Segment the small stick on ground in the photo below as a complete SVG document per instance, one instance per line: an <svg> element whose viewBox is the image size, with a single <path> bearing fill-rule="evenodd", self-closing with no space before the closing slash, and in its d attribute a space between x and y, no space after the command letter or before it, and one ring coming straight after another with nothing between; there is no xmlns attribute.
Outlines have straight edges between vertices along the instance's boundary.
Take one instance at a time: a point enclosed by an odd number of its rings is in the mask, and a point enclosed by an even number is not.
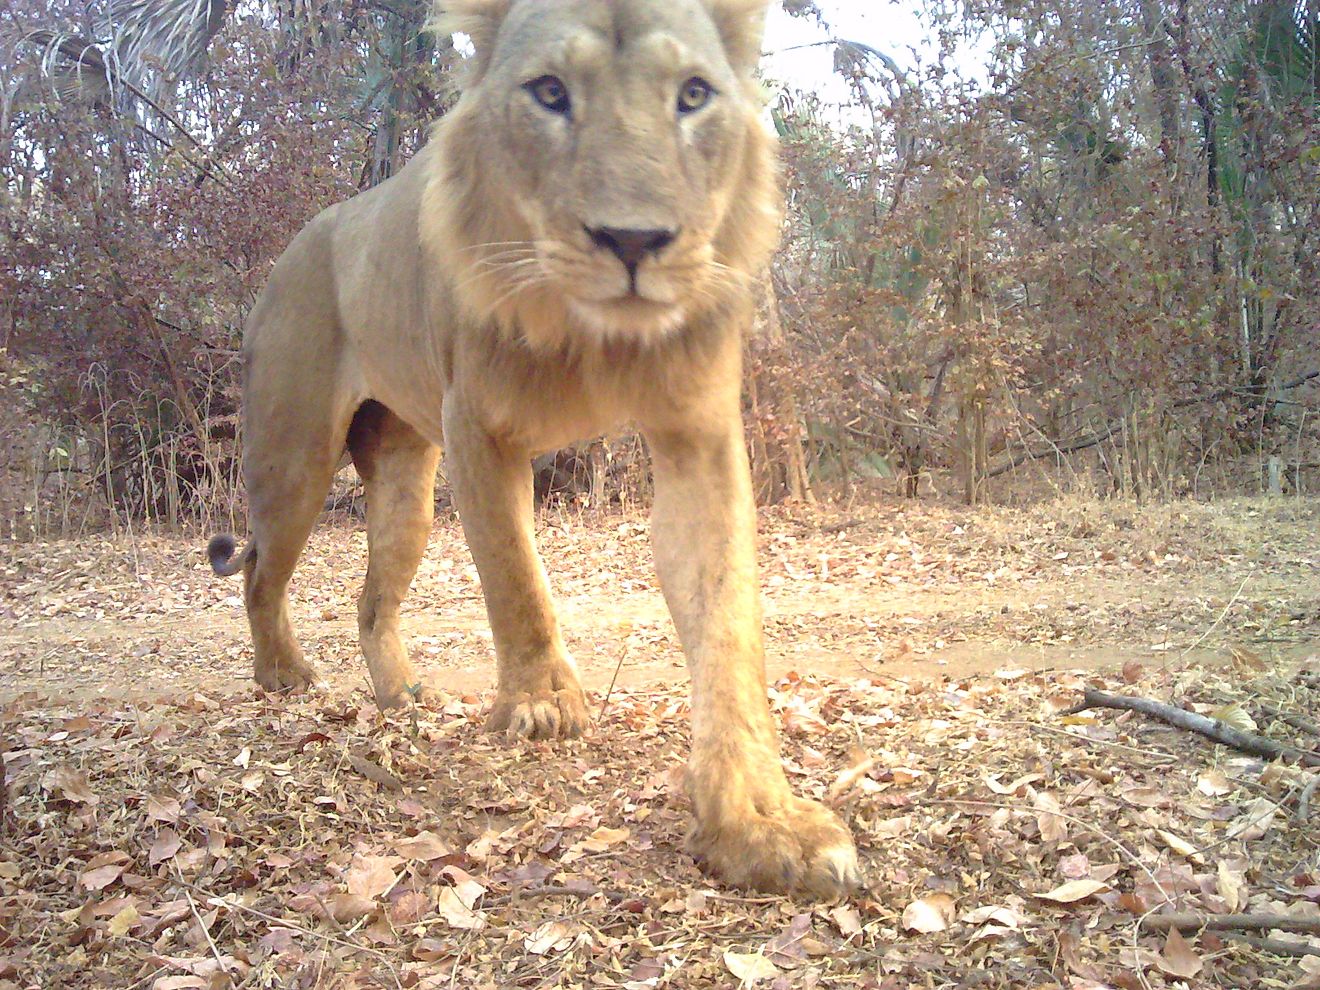
<svg viewBox="0 0 1320 990"><path fill-rule="evenodd" d="M597 717L598 722L602 721L613 692L618 676L627 653L627 643L625 642L621 648L616 666L606 693L602 701L601 707Z"/></svg>
<svg viewBox="0 0 1320 990"><path fill-rule="evenodd" d="M186 885L183 889L192 914L204 936L221 973L228 975L230 971L226 958L220 951L210 932L209 927L200 912L190 890ZM183 881L183 876L177 861L174 865L174 870L180 881Z"/></svg>
<svg viewBox="0 0 1320 990"><path fill-rule="evenodd" d="M5 731L0 727L0 835L4 834L7 820L7 790L6 767L4 756L7 750L6 735Z"/></svg>
<svg viewBox="0 0 1320 990"><path fill-rule="evenodd" d="M1206 930L1219 931L1266 931L1274 929L1307 934L1320 935L1320 918L1313 918L1267 914L1201 914L1193 912L1176 912L1172 913L1147 915L1141 920L1142 927L1154 930L1166 931L1170 928L1177 928L1181 932Z"/></svg>
<svg viewBox="0 0 1320 990"><path fill-rule="evenodd" d="M1316 774L1305 786L1298 799L1297 812L1298 821L1304 823L1309 820L1311 808L1311 802L1320 784L1320 774Z"/></svg>
<svg viewBox="0 0 1320 990"><path fill-rule="evenodd" d="M1059 714L1069 715L1100 707L1136 711L1156 718L1178 728L1197 733L1218 743L1250 754L1272 759L1289 758L1307 766L1320 767L1320 755L1305 752L1253 733L1238 730L1220 721L1171 705L1144 698L1112 694L1087 687L1084 692L1083 701Z"/></svg>
<svg viewBox="0 0 1320 990"><path fill-rule="evenodd" d="M594 886L574 886L548 884L519 887L507 894L482 898L480 908L485 909L505 904L545 897L571 897L586 899L599 894L612 904L618 904L628 899L629 895L620 891L599 889Z"/></svg>

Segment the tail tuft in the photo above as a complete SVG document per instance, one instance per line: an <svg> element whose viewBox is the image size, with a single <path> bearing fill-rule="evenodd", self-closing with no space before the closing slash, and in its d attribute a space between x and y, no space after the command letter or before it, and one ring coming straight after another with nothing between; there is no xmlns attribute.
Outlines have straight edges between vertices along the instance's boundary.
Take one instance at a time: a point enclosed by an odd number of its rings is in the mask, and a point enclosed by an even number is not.
<svg viewBox="0 0 1320 990"><path fill-rule="evenodd" d="M254 552L251 545L239 554L237 540L232 534L220 534L213 537L207 544L207 555L213 570L218 575L224 577L230 576L242 569L247 559Z"/></svg>

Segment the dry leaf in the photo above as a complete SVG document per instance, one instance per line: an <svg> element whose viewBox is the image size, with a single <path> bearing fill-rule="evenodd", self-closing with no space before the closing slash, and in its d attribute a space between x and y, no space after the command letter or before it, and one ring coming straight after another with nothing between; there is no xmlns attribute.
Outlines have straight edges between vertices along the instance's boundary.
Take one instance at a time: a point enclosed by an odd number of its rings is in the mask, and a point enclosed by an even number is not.
<svg viewBox="0 0 1320 990"><path fill-rule="evenodd" d="M1020 777L1005 786L999 783L997 775L989 775L984 778L986 784L992 792L1001 796L1016 795L1027 785L1043 779L1043 773L1030 773Z"/></svg>
<svg viewBox="0 0 1320 990"><path fill-rule="evenodd" d="M1108 885L1095 879L1085 878L1066 882L1048 892L1036 894L1038 898L1058 903L1072 903L1080 901L1110 889Z"/></svg>
<svg viewBox="0 0 1320 990"><path fill-rule="evenodd" d="M461 902L470 908L475 902L486 893L486 887L461 868L453 865L447 865L441 871L441 875L448 878L453 885L452 889Z"/></svg>
<svg viewBox="0 0 1320 990"><path fill-rule="evenodd" d="M93 805L99 803L99 798L91 789L85 773L61 767L50 772L43 779L43 785L47 791L55 793L69 802Z"/></svg>
<svg viewBox="0 0 1320 990"><path fill-rule="evenodd" d="M1065 964L1071 972L1085 980L1096 981L1096 986L1104 986L1103 979L1103 973L1100 968L1089 963L1082 959L1080 953L1081 941L1075 933L1068 931L1060 931L1057 937L1058 948ZM1071 985L1076 990L1078 984L1074 980Z"/></svg>
<svg viewBox="0 0 1320 990"><path fill-rule="evenodd" d="M1057 799L1050 792L1036 792L1033 797L1033 806L1036 810L1036 818L1042 842L1060 842L1066 839L1068 835L1066 822L1061 816L1062 809Z"/></svg>
<svg viewBox="0 0 1320 990"><path fill-rule="evenodd" d="M1198 847L1166 829L1156 829L1156 833L1161 839L1172 851L1197 863L1203 862L1203 858L1199 855Z"/></svg>
<svg viewBox="0 0 1320 990"><path fill-rule="evenodd" d="M979 925L991 922L1012 929L1017 929L1021 927L1025 920L1022 914L1012 908L1001 905L988 905L965 912L957 918L961 922L972 925Z"/></svg>
<svg viewBox="0 0 1320 990"><path fill-rule="evenodd" d="M1091 875L1092 869L1088 856L1084 853L1075 853L1060 858L1058 866L1060 874L1064 877L1070 879L1080 879Z"/></svg>
<svg viewBox="0 0 1320 990"><path fill-rule="evenodd" d="M553 920L544 923L524 940L524 948L529 952L536 955L544 955L550 952L562 951L572 945L575 936L573 930L567 922L560 920Z"/></svg>
<svg viewBox="0 0 1320 990"><path fill-rule="evenodd" d="M413 942L410 948L410 953L413 959L422 962L431 962L451 956L454 952L454 948L450 943L434 938L424 937Z"/></svg>
<svg viewBox="0 0 1320 990"><path fill-rule="evenodd" d="M806 957L806 942L812 930L812 915L804 912L794 916L786 928L767 942L762 948L762 952L775 964L783 968L797 968Z"/></svg>
<svg viewBox="0 0 1320 990"><path fill-rule="evenodd" d="M121 863L110 863L86 871L80 875L80 882L88 891L99 891L110 885L124 872L125 864Z"/></svg>
<svg viewBox="0 0 1320 990"><path fill-rule="evenodd" d="M1257 723L1240 703L1236 702L1218 708L1211 713L1211 717L1238 731L1250 733L1257 731Z"/></svg>
<svg viewBox="0 0 1320 990"><path fill-rule="evenodd" d="M348 893L372 899L379 897L393 886L397 878L396 868L403 863L402 858L397 856L379 856L358 854L354 859L346 875Z"/></svg>
<svg viewBox="0 0 1320 990"><path fill-rule="evenodd" d="M581 847L588 852L600 852L627 839L631 833L629 827L611 828L602 826L598 828L587 838L580 843Z"/></svg>
<svg viewBox="0 0 1320 990"><path fill-rule="evenodd" d="M474 910L470 904L464 903L454 887L445 887L441 889L436 908L438 913L451 927L466 930L477 930L485 926L485 917L484 912Z"/></svg>
<svg viewBox="0 0 1320 990"><path fill-rule="evenodd" d="M955 918L956 903L950 895L943 893L934 893L918 899L907 905L902 916L902 925L905 930L923 933L932 933L946 930Z"/></svg>
<svg viewBox="0 0 1320 990"><path fill-rule="evenodd" d="M148 796L145 803L145 808L148 820L160 822L167 824L176 824L181 813L181 807L179 801L172 797L166 797Z"/></svg>
<svg viewBox="0 0 1320 990"><path fill-rule="evenodd" d="M740 986L749 987L760 981L773 979L779 975L779 969L761 953L738 953L727 949L723 954L723 960L727 968L740 982Z"/></svg>
<svg viewBox="0 0 1320 990"><path fill-rule="evenodd" d="M862 926L858 909L850 905L840 905L829 910L829 915L845 938L862 932Z"/></svg>
<svg viewBox="0 0 1320 990"><path fill-rule="evenodd" d="M1128 803L1140 807L1168 807L1172 802L1170 796L1163 788L1151 786L1122 789L1121 798Z"/></svg>
<svg viewBox="0 0 1320 990"><path fill-rule="evenodd" d="M1227 833L1233 838L1244 840L1254 840L1263 837L1273 825L1279 806L1267 797L1259 797L1252 802L1229 828Z"/></svg>
<svg viewBox="0 0 1320 990"><path fill-rule="evenodd" d="M590 805L580 804L573 806L561 815L551 815L544 823L546 828L555 829L564 829L580 827L589 824L596 824L599 817Z"/></svg>
<svg viewBox="0 0 1320 990"><path fill-rule="evenodd" d="M396 898L392 898L387 908L387 913L391 922L398 926L410 925L418 921L430 912L432 899L428 894L418 890L408 890L399 894Z"/></svg>
<svg viewBox="0 0 1320 990"><path fill-rule="evenodd" d="M1164 947L1156 958L1156 965L1162 972L1178 978L1189 979L1197 975L1204 966L1204 962L1183 937L1176 927L1170 926Z"/></svg>
<svg viewBox="0 0 1320 990"><path fill-rule="evenodd" d="M379 910L381 905L375 898L361 893L340 891L332 895L327 904L330 917L340 923L352 922L362 918L374 916ZM319 916L323 911L320 910L313 911Z"/></svg>
<svg viewBox="0 0 1320 990"><path fill-rule="evenodd" d="M1227 776L1220 769L1212 768L1200 774L1197 780L1197 788L1203 795L1215 797L1227 795L1235 788Z"/></svg>
<svg viewBox="0 0 1320 990"><path fill-rule="evenodd" d="M173 829L165 828L159 833L148 852L148 864L153 867L173 857L178 851L182 843L180 836Z"/></svg>
<svg viewBox="0 0 1320 990"><path fill-rule="evenodd" d="M265 773L259 770L255 770L245 773L240 779L240 788L250 793L255 793L259 792L265 780Z"/></svg>
<svg viewBox="0 0 1320 990"><path fill-rule="evenodd" d="M126 934L133 928L140 924L142 920L135 903L129 903L114 915L110 920L107 926L108 933L113 936L122 936Z"/></svg>
<svg viewBox="0 0 1320 990"><path fill-rule="evenodd" d="M1225 906L1225 910L1231 913L1237 911L1246 906L1248 898L1248 886L1245 873L1245 867L1237 868L1231 862L1220 860L1216 867L1216 889Z"/></svg>
<svg viewBox="0 0 1320 990"><path fill-rule="evenodd" d="M449 855L453 852L453 848L433 831L425 830L412 837L396 840L392 846L398 854L407 860L428 862Z"/></svg>

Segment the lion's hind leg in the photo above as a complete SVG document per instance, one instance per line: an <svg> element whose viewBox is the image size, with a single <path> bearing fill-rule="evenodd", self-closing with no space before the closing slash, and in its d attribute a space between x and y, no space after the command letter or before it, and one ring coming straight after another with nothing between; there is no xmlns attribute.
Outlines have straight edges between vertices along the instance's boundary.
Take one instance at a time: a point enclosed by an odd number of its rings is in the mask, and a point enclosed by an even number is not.
<svg viewBox="0 0 1320 990"><path fill-rule="evenodd" d="M368 665L377 702L381 707L401 706L416 695L418 685L412 664L399 635L399 610L426 548L433 518L434 482L440 451L382 404L369 400L355 414L348 436L349 449L366 489L369 562L366 581L359 603L360 642Z"/></svg>
<svg viewBox="0 0 1320 990"><path fill-rule="evenodd" d="M274 469L250 471L249 490L252 537L243 565L245 602L254 645L254 678L265 690L282 691L305 687L318 679L295 636L290 619L287 588L294 569L324 503L337 462L330 456L299 455L289 450Z"/></svg>

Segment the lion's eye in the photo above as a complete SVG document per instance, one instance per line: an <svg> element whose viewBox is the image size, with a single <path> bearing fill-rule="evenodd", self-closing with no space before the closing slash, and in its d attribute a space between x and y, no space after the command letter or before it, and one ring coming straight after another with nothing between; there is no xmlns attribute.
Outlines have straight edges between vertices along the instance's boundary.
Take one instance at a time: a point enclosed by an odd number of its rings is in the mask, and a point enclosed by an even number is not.
<svg viewBox="0 0 1320 990"><path fill-rule="evenodd" d="M713 87L707 82L699 77L692 77L685 82L679 91L677 103L678 111L683 114L695 112L705 106L709 101L714 92Z"/></svg>
<svg viewBox="0 0 1320 990"><path fill-rule="evenodd" d="M548 111L559 114L569 114L571 105L567 87L559 78L551 75L545 75L525 84L524 88L528 90L536 101Z"/></svg>

